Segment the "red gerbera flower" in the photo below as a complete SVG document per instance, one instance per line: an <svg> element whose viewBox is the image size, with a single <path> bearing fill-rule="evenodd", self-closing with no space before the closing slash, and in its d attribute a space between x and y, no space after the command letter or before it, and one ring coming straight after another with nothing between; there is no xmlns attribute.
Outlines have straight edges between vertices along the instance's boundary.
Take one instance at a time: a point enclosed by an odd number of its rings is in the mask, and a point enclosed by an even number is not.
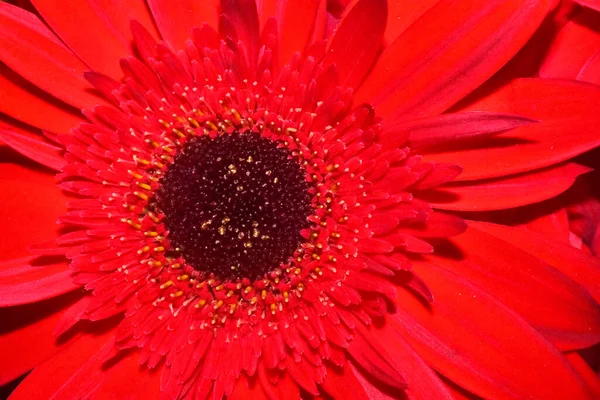
<svg viewBox="0 0 600 400"><path fill-rule="evenodd" d="M553 1L462 1L459 8L449 0L389 9L385 0L354 1L338 23L326 13L325 2L230 0L183 3L178 7L163 1L72 2L66 11L46 0L32 2L54 33L33 13L0 3L0 57L2 61L2 142L45 168L8 153L2 166L3 238L0 269L0 304L7 327L0 338L2 383L33 369L13 394L13 398L271 398L458 398L475 395L490 398L592 398L600 393L598 380L575 351L600 342L599 261L562 243L516 228L475 221L478 212L530 205L563 193L586 168L567 160L600 144L596 128L600 118L600 88L574 82L546 80L517 80L497 90L485 85L467 100L525 44L551 9Z"/></svg>

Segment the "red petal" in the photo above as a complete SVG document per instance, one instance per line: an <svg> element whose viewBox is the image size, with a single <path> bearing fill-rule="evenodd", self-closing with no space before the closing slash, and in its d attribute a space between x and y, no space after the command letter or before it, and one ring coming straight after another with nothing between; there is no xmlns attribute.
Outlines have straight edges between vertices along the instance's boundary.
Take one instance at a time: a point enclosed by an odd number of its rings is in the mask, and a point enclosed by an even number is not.
<svg viewBox="0 0 600 400"><path fill-rule="evenodd" d="M288 63L295 52L303 53L310 41L316 22L317 14L324 0L313 0L309 1L303 0L284 0L280 6L282 13L278 18L279 43L280 43L279 50L280 64L284 65Z"/></svg>
<svg viewBox="0 0 600 400"><path fill-rule="evenodd" d="M66 261L61 261L54 264L46 265L47 264L37 265L39 261L28 258L22 259L3 261L0 265L0 307L12 306L36 302L57 296L79 288L80 286L73 283L71 276L71 272Z"/></svg>
<svg viewBox="0 0 600 400"><path fill-rule="evenodd" d="M287 372L282 374L275 370L269 370L264 367L263 363L259 363L257 375L262 391L269 400L277 400L283 398L288 398L291 400L300 400L300 389L295 379ZM314 385L314 382L308 378L309 382L306 382L308 386L312 386L317 393L319 392ZM288 359L288 362L292 363L295 361ZM260 394L260 390L257 387L256 389ZM306 378L304 375L302 378Z"/></svg>
<svg viewBox="0 0 600 400"><path fill-rule="evenodd" d="M423 160L444 163L459 163L463 168L462 174L456 180L471 180L491 178L524 172L544 167L564 161L595 147L600 145L600 130L595 128L600 125L600 88L593 85L561 80L519 79L480 99L465 109L469 111L485 111L515 114L539 120L540 122L516 128L508 132L488 139L477 146L450 149L449 151L425 155Z"/></svg>
<svg viewBox="0 0 600 400"><path fill-rule="evenodd" d="M320 42L328 37L326 36L331 34L327 31L328 25L327 27L328 22L329 14L327 10L327 0L321 0L319 8L317 12L315 24L310 41L310 43Z"/></svg>
<svg viewBox="0 0 600 400"><path fill-rule="evenodd" d="M79 338L68 346L62 351L56 355L35 368L21 383L11 395L11 400L49 399L53 397L60 389L98 350L103 344L107 342L112 332L108 332L98 336L90 335L86 335ZM94 383L81 387L82 393L92 384L97 384L98 376L90 376L89 379Z"/></svg>
<svg viewBox="0 0 600 400"><path fill-rule="evenodd" d="M540 68L539 73L541 77L548 78L556 78L575 79L586 62L600 47L600 33L597 29L600 24L600 14L594 11L587 9L580 9L565 26L561 29L553 40L543 63Z"/></svg>
<svg viewBox="0 0 600 400"><path fill-rule="evenodd" d="M242 41L246 47L250 61L250 65L254 66L260 44L259 25L257 10L255 0L221 0L222 19L225 18L232 26L235 32L223 32L225 25L220 23L219 29L222 34L229 35L235 35L230 38L237 40Z"/></svg>
<svg viewBox="0 0 600 400"><path fill-rule="evenodd" d="M375 239L364 238L359 240L356 245L358 246L359 250L363 251L367 253L387 253L391 252L394 248L391 244L386 241Z"/></svg>
<svg viewBox="0 0 600 400"><path fill-rule="evenodd" d="M57 394L57 399L69 400L75 398L69 393L78 393L81 387L83 387L96 372L102 375L102 382L97 390L94 391L94 398L101 399L107 399L111 398L118 399L159 399L161 395L159 384L160 368L150 369L141 367L138 358L137 352L133 351L121 356L117 356L114 364L109 367L102 366L102 363L97 361L91 365L88 363L84 369L78 371Z"/></svg>
<svg viewBox="0 0 600 400"><path fill-rule="evenodd" d="M453 247L450 253L442 248L438 248L438 254L430 257L438 264L473 282L516 312L533 326L561 350L569 350L591 346L600 340L600 305L591 297L587 291L563 274L537 258L510 244L475 228L470 228L462 235L452 238L451 242ZM452 254L460 253L460 258L453 258Z"/></svg>
<svg viewBox="0 0 600 400"><path fill-rule="evenodd" d="M90 107L103 102L100 98L90 93L91 87L83 77L83 72L89 68L64 46L60 41L44 24L37 16L19 8L0 2L0 59L13 70L35 85L56 97L78 108ZM68 17L73 18L71 14L65 13Z"/></svg>
<svg viewBox="0 0 600 400"><path fill-rule="evenodd" d="M74 302L74 296L62 296L52 300L34 304L0 309L0 318L3 322L0 332L0 353L4 359L0 363L0 385L12 381L30 370L53 355L73 338L58 343L53 335L53 331L65 308Z"/></svg>
<svg viewBox="0 0 600 400"><path fill-rule="evenodd" d="M260 28L261 33L264 28L267 21L272 17L277 17L281 12L283 4L283 1L275 0L257 0L257 10L259 18Z"/></svg>
<svg viewBox="0 0 600 400"><path fill-rule="evenodd" d="M85 314L87 308L91 301L92 296L88 295L88 296L83 297L76 303L67 309L63 311L60 320L55 323L53 332L55 337L59 337L66 332L82 319L81 317Z"/></svg>
<svg viewBox="0 0 600 400"><path fill-rule="evenodd" d="M118 357L116 361L102 367L101 355L114 345L109 338L113 333L112 329L103 334L82 336L63 351L34 369L17 388L11 396L12 400L25 399L42 399L69 400L79 398L140 398L155 399L160 397L157 373L151 373L147 370L140 370L136 352L130 352L122 357Z"/></svg>
<svg viewBox="0 0 600 400"><path fill-rule="evenodd" d="M483 83L504 65L523 46L540 24L549 10L551 0L539 1L530 0L516 1L495 0L491 1L463 0L458 8L453 0L442 0L424 14L384 51L370 74L356 94L356 101L375 105L379 116L398 115L423 116L436 114L445 110Z"/></svg>
<svg viewBox="0 0 600 400"><path fill-rule="evenodd" d="M388 1L388 15L385 36L385 43L391 43L403 33L408 28L440 0L418 0L408 1L397 0L393 1Z"/></svg>
<svg viewBox="0 0 600 400"><path fill-rule="evenodd" d="M600 303L600 259L585 253L568 245L524 229L480 222L470 221L468 225L495 236L533 255L557 269L582 286Z"/></svg>
<svg viewBox="0 0 600 400"><path fill-rule="evenodd" d="M191 38L192 34L192 29L206 23L216 30L218 29L218 21L220 0L205 0L201 1L189 0L180 0L175 4L171 2L162 0L149 0L148 3L161 34L164 40L170 43L173 48L177 50L185 48L185 42Z"/></svg>
<svg viewBox="0 0 600 400"><path fill-rule="evenodd" d="M70 107L39 89L19 76L4 65L0 65L0 86L2 90L0 93L0 111L18 120L33 126L56 133L68 133L71 128L84 120L77 115L78 111Z"/></svg>
<svg viewBox="0 0 600 400"><path fill-rule="evenodd" d="M119 65L119 60L130 53L129 45L132 39L129 21L133 19L143 24L149 29L153 29L152 19L144 1L140 0L124 0L117 2L110 0L91 1L78 0L70 1L65 7L58 7L54 0L32 0L33 4L45 21L73 52L97 72L101 72L114 78L119 78L123 75Z"/></svg>
<svg viewBox="0 0 600 400"><path fill-rule="evenodd" d="M406 397L406 391L394 391L396 392L394 397L390 396L383 392L379 384L374 384L369 381L360 370L357 369L352 363L348 363L349 374L353 375L360 385L362 390L358 391L357 393L365 392L364 398L368 400L392 400L400 398L402 399ZM356 394L348 398L353 398Z"/></svg>
<svg viewBox="0 0 600 400"><path fill-rule="evenodd" d="M400 359L388 359L388 353L384 346L380 343L372 339L372 335L365 333L360 333L356 332L353 339L350 343L346 350L352 358L355 364L368 371L370 376L380 382L390 386L397 391L401 391L405 389L407 385L400 371Z"/></svg>
<svg viewBox="0 0 600 400"><path fill-rule="evenodd" d="M427 308L409 292L401 291L398 297L399 312L390 316L397 321L399 331L428 365L468 390L485 398L590 399L585 387L569 364L557 350L515 313L504 306L486 292L453 273L433 265L414 264L415 271L431 289L436 300Z"/></svg>
<svg viewBox="0 0 600 400"><path fill-rule="evenodd" d="M65 166L66 162L62 155L62 149L50 144L40 136L26 135L25 132L21 133L17 133L6 130L0 126L0 138L3 142L14 150L35 161L49 168L59 171Z"/></svg>
<svg viewBox="0 0 600 400"><path fill-rule="evenodd" d="M430 212L425 222L413 225L403 226L396 231L402 233L406 233L418 237L433 238L448 237L457 235L465 231L467 227L466 223L462 218L440 212Z"/></svg>
<svg viewBox="0 0 600 400"><path fill-rule="evenodd" d="M387 321L384 326L378 329L374 327L371 331L372 336L371 341L375 341L382 345L390 362L394 363L406 381L407 387L406 392L410 398L422 399L429 398L439 400L445 399L450 400L453 398L444 385L435 373L423 360L398 332L397 322L392 319ZM368 369L365 374L368 375Z"/></svg>
<svg viewBox="0 0 600 400"><path fill-rule="evenodd" d="M393 145L394 138L401 137L408 132L409 144L412 149L419 148L425 148L443 145L452 142L473 139L479 139L486 136L492 135L534 122L530 119L518 116L484 112L468 112L446 114L412 121L386 122L385 130L382 134L382 144L388 147L388 141L392 141L389 145Z"/></svg>
<svg viewBox="0 0 600 400"><path fill-rule="evenodd" d="M355 376L352 370L351 363L346 363L340 368L334 368L328 369L327 374L322 385L323 389L332 396L335 396L341 399L359 398L360 399L369 399L367 392L360 382Z"/></svg>
<svg viewBox="0 0 600 400"><path fill-rule="evenodd" d="M66 199L61 190L56 186L52 175L14 164L6 163L0 163L0 187L2 187L2 196L0 196L0 220L2 224L3 236L0 242L0 260L22 257L28 254L27 247L33 244L55 239L58 228L56 224L58 217L66 211Z"/></svg>
<svg viewBox="0 0 600 400"><path fill-rule="evenodd" d="M591 8L597 11L600 11L600 1L596 0L575 0L578 4Z"/></svg>
<svg viewBox="0 0 600 400"><path fill-rule="evenodd" d="M589 168L573 163L568 163L519 175L487 180L450 184L421 195L434 207L440 209L460 211L475 211L498 210L522 206L546 200L558 195L568 189L579 175L589 172Z"/></svg>
<svg viewBox="0 0 600 400"><path fill-rule="evenodd" d="M565 356L573 366L573 367L579 374L586 384L589 390L593 395L596 399L600 398L600 378L597 373L590 366L578 353L574 352L565 355Z"/></svg>
<svg viewBox="0 0 600 400"><path fill-rule="evenodd" d="M546 210L540 207L537 208L543 212L539 216L533 215L525 222L519 225L531 231L544 234L556 240L559 240L565 243L570 243L570 239L571 233L569 225L569 217L565 208L557 210L553 207L547 207L551 210Z"/></svg>
<svg viewBox="0 0 600 400"><path fill-rule="evenodd" d="M433 164L433 168L431 172L422 180L413 186L413 190L417 191L424 190L436 187L448 182L455 180L458 175L462 172L462 168L460 166L451 164Z"/></svg>
<svg viewBox="0 0 600 400"><path fill-rule="evenodd" d="M383 0L359 0L343 18L333 37L328 50L328 60L336 65L340 84L354 88L359 85L373 64L381 48L387 15L387 2Z"/></svg>
<svg viewBox="0 0 600 400"><path fill-rule="evenodd" d="M255 378L251 384L245 374L241 374L236 381L233 391L229 397L228 395L228 400L246 400L250 399L263 400L269 400L263 390L261 386Z"/></svg>
<svg viewBox="0 0 600 400"><path fill-rule="evenodd" d="M595 84L600 86L600 48L599 51L589 58L577 76L577 80L581 81Z"/></svg>

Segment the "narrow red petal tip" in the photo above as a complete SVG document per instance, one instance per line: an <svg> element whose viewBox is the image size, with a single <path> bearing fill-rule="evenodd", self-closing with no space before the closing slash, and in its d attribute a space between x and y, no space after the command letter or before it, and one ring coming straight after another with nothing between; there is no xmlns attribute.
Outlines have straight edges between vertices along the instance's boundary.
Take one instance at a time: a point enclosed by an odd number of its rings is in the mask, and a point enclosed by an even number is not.
<svg viewBox="0 0 600 400"><path fill-rule="evenodd" d="M52 145L42 138L31 134L26 135L13 132L0 128L0 139L7 145L16 151L33 160L43 165L56 171L60 171L67 164L62 155L62 149Z"/></svg>

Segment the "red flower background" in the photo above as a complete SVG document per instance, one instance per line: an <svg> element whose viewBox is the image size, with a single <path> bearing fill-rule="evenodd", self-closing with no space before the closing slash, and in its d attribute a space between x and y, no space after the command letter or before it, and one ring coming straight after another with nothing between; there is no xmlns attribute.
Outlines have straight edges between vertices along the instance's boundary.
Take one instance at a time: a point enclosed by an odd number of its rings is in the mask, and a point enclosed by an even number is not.
<svg viewBox="0 0 600 400"><path fill-rule="evenodd" d="M599 399L597 344L600 340L600 213L596 148L600 143L600 6L598 2L512 1L271 1L237 0L183 1L177 6L165 1L71 2L62 7L49 0L0 4L0 135L3 239L0 243L0 383L13 399L50 398L495 398ZM229 206L230 199L244 199L244 206ZM205 196L222 199L203 203Z"/></svg>

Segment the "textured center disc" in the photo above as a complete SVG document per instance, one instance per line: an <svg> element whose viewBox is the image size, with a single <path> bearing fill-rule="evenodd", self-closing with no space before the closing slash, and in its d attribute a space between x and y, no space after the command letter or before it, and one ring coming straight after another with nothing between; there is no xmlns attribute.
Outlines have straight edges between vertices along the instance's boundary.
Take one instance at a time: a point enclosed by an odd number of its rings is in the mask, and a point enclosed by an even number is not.
<svg viewBox="0 0 600 400"><path fill-rule="evenodd" d="M156 194L157 205L164 214L169 239L174 247L179 247L187 263L196 269L223 279L247 278L254 279L288 261L301 242L300 230L308 226L307 217L312 213L311 204L304 170L288 149L257 134L236 132L232 134L224 134L212 139L206 136L194 139L178 154L161 181L161 186Z"/></svg>

